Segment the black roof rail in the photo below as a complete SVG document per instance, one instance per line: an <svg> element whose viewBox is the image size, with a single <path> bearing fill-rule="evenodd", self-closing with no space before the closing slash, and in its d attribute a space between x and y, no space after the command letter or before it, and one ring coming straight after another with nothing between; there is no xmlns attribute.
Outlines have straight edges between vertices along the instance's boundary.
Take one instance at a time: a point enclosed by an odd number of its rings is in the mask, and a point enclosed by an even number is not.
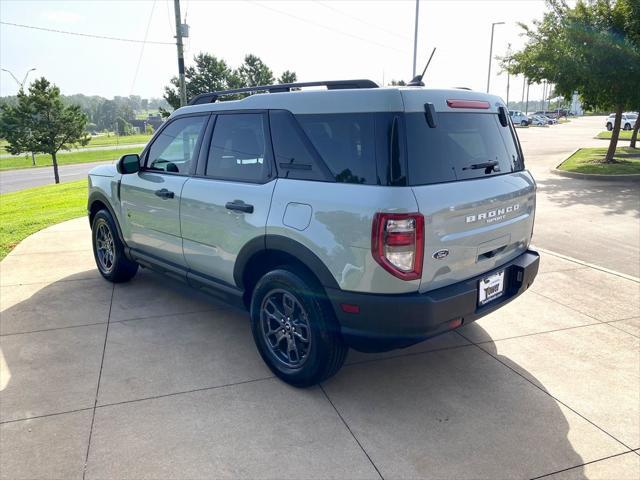
<svg viewBox="0 0 640 480"><path fill-rule="evenodd" d="M265 91L271 93L288 92L292 89L297 88L316 86L326 86L328 90L339 89L379 88L376 83L367 79L357 79L353 80L338 80L310 82L288 83L282 84L255 86L200 94L191 99L187 105L194 105L210 103L214 103L219 97L232 94Z"/></svg>

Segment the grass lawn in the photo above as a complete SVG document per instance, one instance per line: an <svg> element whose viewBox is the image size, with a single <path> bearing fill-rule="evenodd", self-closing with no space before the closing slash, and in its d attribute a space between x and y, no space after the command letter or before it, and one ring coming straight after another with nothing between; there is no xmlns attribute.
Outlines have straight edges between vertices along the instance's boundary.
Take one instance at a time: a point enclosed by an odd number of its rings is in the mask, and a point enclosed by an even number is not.
<svg viewBox="0 0 640 480"><path fill-rule="evenodd" d="M558 169L565 171L589 174L618 175L625 174L640 174L640 149L632 149L628 147L617 147L614 159L616 163L608 164L602 163L606 154L607 148L583 148L579 150L560 165Z"/></svg>
<svg viewBox="0 0 640 480"><path fill-rule="evenodd" d="M632 130L621 130L619 135L619 139L622 140L631 140ZM608 140L612 138L611 137L612 132L608 131L602 131L595 137L598 139L604 139Z"/></svg>
<svg viewBox="0 0 640 480"><path fill-rule="evenodd" d="M142 134L125 136L105 135L96 136L92 138L86 147L105 146L148 143L152 135ZM6 150L7 143L5 139L0 142L0 154L4 154L8 153Z"/></svg>
<svg viewBox="0 0 640 480"><path fill-rule="evenodd" d="M87 192L87 179L74 182L44 186L0 195L0 259L4 258L19 242L31 234L51 225L70 219L79 217L86 214Z"/></svg>
<svg viewBox="0 0 640 480"><path fill-rule="evenodd" d="M63 152L58 154L58 165L64 165L102 161L115 160L128 153L141 153L142 147L132 147L128 148L99 150L83 150L68 152ZM32 168L32 162L30 154L27 158L23 156L18 157L0 158L0 170ZM44 154L36 155L36 166L52 166L51 155Z"/></svg>

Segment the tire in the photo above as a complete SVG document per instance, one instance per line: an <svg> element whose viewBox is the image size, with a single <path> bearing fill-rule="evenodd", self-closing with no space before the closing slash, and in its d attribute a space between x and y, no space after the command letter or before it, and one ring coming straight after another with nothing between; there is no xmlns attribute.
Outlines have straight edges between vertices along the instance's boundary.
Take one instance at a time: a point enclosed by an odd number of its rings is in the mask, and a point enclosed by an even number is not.
<svg viewBox="0 0 640 480"><path fill-rule="evenodd" d="M613 129L613 127L611 123L607 123L606 127L608 131L612 131Z"/></svg>
<svg viewBox="0 0 640 480"><path fill-rule="evenodd" d="M624 126L624 130L626 131L631 130L631 125L628 123L627 122Z"/></svg>
<svg viewBox="0 0 640 480"><path fill-rule="evenodd" d="M521 126L524 127L528 126L528 122L526 120L522 120L521 122Z"/></svg>
<svg viewBox="0 0 640 480"><path fill-rule="evenodd" d="M126 258L124 251L124 246L118 235L114 219L108 210L101 210L95 214L92 224L92 241L94 257L99 271L104 278L109 281L115 283L125 282L134 277L138 269L138 264Z"/></svg>
<svg viewBox="0 0 640 480"><path fill-rule="evenodd" d="M290 267L284 266L267 273L258 282L252 294L250 313L252 331L257 348L262 358L273 373L285 382L296 387L308 387L323 381L334 375L342 366L349 350L342 340L334 313L320 286L309 276Z"/></svg>

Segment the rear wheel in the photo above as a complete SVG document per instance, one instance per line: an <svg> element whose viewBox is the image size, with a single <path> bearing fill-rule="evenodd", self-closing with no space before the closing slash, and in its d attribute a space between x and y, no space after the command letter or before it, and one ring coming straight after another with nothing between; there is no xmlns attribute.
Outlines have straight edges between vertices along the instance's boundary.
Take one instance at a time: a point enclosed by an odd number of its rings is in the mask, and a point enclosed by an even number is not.
<svg viewBox="0 0 640 480"><path fill-rule="evenodd" d="M624 126L624 130L631 130L631 125L628 123L627 122Z"/></svg>
<svg viewBox="0 0 640 480"><path fill-rule="evenodd" d="M108 210L101 210L95 214L92 224L92 240L94 256L98 269L103 277L108 280L115 283L124 282L130 280L136 273L138 268L138 264L127 259L124 253L124 246L117 233L115 222Z"/></svg>
<svg viewBox="0 0 640 480"><path fill-rule="evenodd" d="M251 302L251 322L254 339L260 355L272 371L285 382L298 387L307 387L318 383L334 375L341 367L345 361L348 349L340 337L338 325L331 307L315 282L305 274L286 267L282 267L265 274L259 281L254 290Z"/></svg>
<svg viewBox="0 0 640 480"><path fill-rule="evenodd" d="M608 131L612 131L613 129L613 125L611 123L607 123L606 127Z"/></svg>

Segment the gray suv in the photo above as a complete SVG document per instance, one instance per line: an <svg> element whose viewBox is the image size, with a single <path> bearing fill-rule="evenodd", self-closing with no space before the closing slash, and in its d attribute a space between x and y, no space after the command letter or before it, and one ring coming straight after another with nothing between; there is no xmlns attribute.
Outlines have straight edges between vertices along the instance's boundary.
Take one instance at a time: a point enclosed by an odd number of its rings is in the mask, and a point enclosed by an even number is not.
<svg viewBox="0 0 640 480"><path fill-rule="evenodd" d="M154 269L249 310L253 336L261 357L277 376L295 386L310 386L335 374L344 362L349 348L371 352L405 347L472 322L502 306L528 289L537 273L540 256L529 248L534 222L536 184L524 166L522 152L506 106L498 97L465 90L438 90L419 87L381 88L367 79L264 86L199 95L171 115L140 155L124 155L116 165L95 167L89 174L88 211L97 266L105 279L121 283L133 277L139 266ZM233 100L218 101L233 94Z"/></svg>

